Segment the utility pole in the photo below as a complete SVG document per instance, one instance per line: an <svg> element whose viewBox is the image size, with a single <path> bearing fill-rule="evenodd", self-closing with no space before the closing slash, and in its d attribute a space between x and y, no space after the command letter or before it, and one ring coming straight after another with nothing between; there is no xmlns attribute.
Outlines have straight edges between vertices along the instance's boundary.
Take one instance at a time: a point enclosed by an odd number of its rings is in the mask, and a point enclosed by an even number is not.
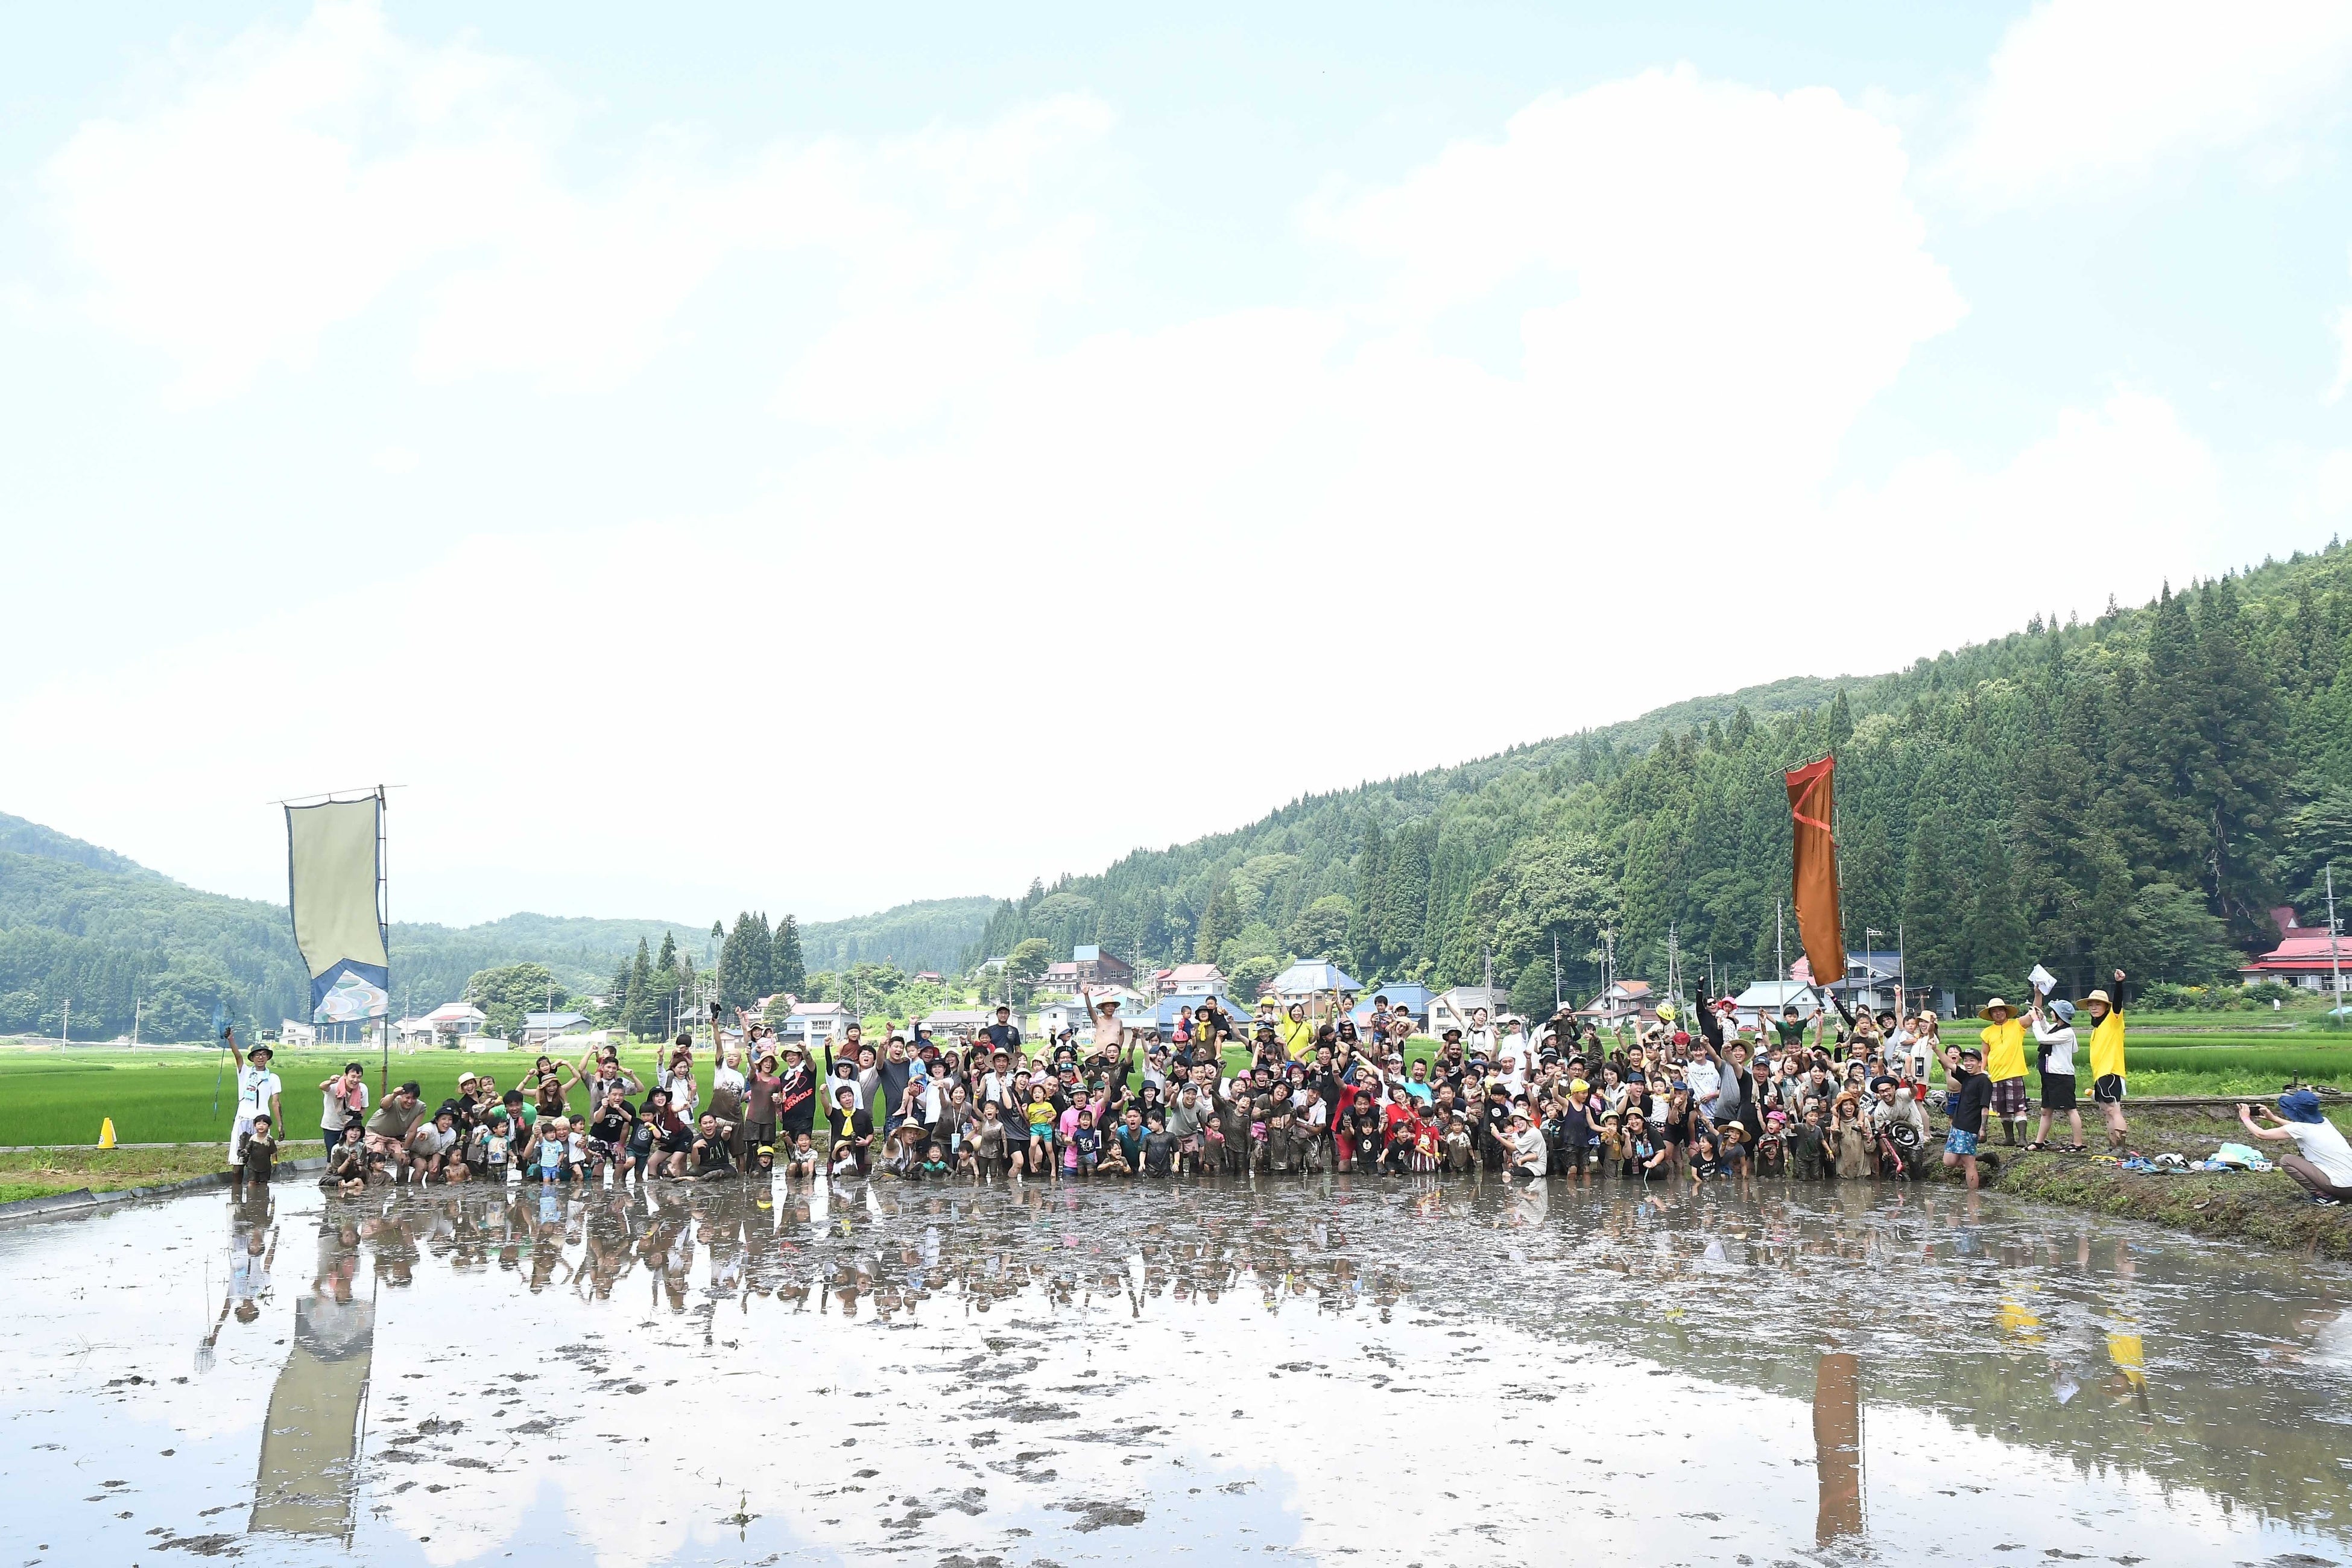
<svg viewBox="0 0 2352 1568"><path fill-rule="evenodd" d="M2335 1011L2332 1016L2335 1026L2339 1029L2343 1026L2344 988L2339 950L2339 924L2335 909L2332 883L2332 862L2326 867L2326 891L2330 941L2330 952Z"/></svg>
<svg viewBox="0 0 2352 1568"><path fill-rule="evenodd" d="M1559 940L1556 931L1553 937L1553 963L1555 982L1555 1016L1563 1004Z"/></svg>
<svg viewBox="0 0 2352 1568"><path fill-rule="evenodd" d="M134 998L134 1024L131 1038L131 1043L135 1049L140 1042L140 1023L143 999Z"/></svg>
<svg viewBox="0 0 2352 1568"><path fill-rule="evenodd" d="M1779 981L1785 984L1787 977L1784 941L1784 913L1785 900L1776 900L1776 964Z"/></svg>
<svg viewBox="0 0 2352 1568"><path fill-rule="evenodd" d="M1875 973L1874 967L1871 965L1869 955L1874 952L1875 938L1881 933L1874 928L1865 928L1865 966L1872 968L1872 994L1874 999L1876 995Z"/></svg>
<svg viewBox="0 0 2352 1568"><path fill-rule="evenodd" d="M69 995L63 1000L60 1041L61 1045L69 1044L69 1032L71 1000Z"/></svg>

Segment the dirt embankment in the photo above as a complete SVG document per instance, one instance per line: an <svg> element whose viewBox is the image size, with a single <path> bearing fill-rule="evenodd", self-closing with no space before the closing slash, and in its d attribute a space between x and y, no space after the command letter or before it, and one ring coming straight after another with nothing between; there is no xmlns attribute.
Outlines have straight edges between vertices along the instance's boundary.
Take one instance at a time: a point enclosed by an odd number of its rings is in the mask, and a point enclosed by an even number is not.
<svg viewBox="0 0 2352 1568"><path fill-rule="evenodd" d="M2320 1207L2284 1173L2153 1174L2124 1171L2084 1155L2007 1150L1995 1139L1984 1147L1987 1186L2009 1194L2032 1197L2123 1217L2148 1220L2217 1239L2245 1240L2329 1258L2352 1259L2352 1205ZM2127 1107L2132 1149L2147 1155L2174 1152L2191 1161L2205 1158L2223 1142L2243 1142L2271 1158L2290 1145L2259 1142L2245 1136L2231 1108L2147 1110ZM2104 1140L2103 1127L2086 1108L2085 1140L2095 1152Z"/></svg>

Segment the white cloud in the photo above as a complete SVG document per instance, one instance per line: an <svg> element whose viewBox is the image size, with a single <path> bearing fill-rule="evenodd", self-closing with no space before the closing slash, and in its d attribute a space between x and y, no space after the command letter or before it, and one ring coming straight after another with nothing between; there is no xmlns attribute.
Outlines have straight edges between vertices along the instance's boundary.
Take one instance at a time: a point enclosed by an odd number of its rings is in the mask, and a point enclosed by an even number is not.
<svg viewBox="0 0 2352 1568"><path fill-rule="evenodd" d="M1960 141L1937 174L1968 204L1985 210L2034 204L2145 178L2167 160L2214 150L2248 149L2318 112L2335 113L2352 58L2352 5L2343 0L2242 0L2223 7L2189 0L2043 0L2008 30L1990 64L1988 80L1969 111ZM2263 150L2263 165L2275 172L2294 168L2294 159L2273 146Z"/></svg>
<svg viewBox="0 0 2352 1568"><path fill-rule="evenodd" d="M421 309L408 363L428 380L501 373L620 397L719 267L819 258L831 279L807 295L785 357L748 368L795 438L746 468L734 509L590 531L481 534L428 569L41 689L0 715L13 733L71 733L97 713L153 761L133 777L88 747L13 782L10 807L213 887L275 895L283 862L263 800L373 775L397 781L398 913L469 919L522 907L695 919L749 906L829 914L1096 867L1133 847L1234 826L1297 792L1454 760L1738 683L1819 668L1816 648L1677 618L1732 575L1739 611L1834 598L1856 557L1890 600L1926 588L1933 612L1874 616L1838 661L1873 670L2020 618L2007 600L2037 570L2054 584L2026 602L2095 609L2118 575L2197 563L2217 505L2213 463L2158 397L2123 391L1990 473L1927 457L1875 488L1824 496L1856 416L1966 307L1927 246L1896 132L1830 91L1762 92L1672 69L1545 100L1389 183L1330 187L1301 205L1297 236L1333 286L1051 344L1039 322L1104 265L1110 113L1088 98L1055 99L977 125L715 154L671 137L647 144L614 180L580 182L553 155L567 117L527 68L400 43L361 9L189 62L183 97L74 143L52 168L103 320L174 355L191 389L220 395L370 310ZM118 204L163 177L140 164L180 128L210 143L251 124L320 153L319 199L349 220L310 264L332 268L404 213L432 233L327 289L249 289L227 321L203 321L203 295L135 253L160 242ZM1501 374L1449 348L1451 321L1502 301L1517 319L1521 363ZM1544 636L1542 609L1573 602L1570 641L1534 680L1496 679L1497 648ZM194 203L176 242L200 258L245 255L247 239ZM305 51L368 64L293 95L278 61ZM680 694L709 689L738 717L703 742ZM546 750L519 743L508 714L569 712ZM316 715L341 761L329 779L287 714ZM102 142L121 153L91 184L75 160ZM1297 731L1269 718L1305 705L1328 719Z"/></svg>
<svg viewBox="0 0 2352 1568"><path fill-rule="evenodd" d="M2331 323L2340 346L2339 369L2327 395L2327 402L2334 403L2340 400L2347 389L2352 389L2352 306L2338 310Z"/></svg>
<svg viewBox="0 0 2352 1568"><path fill-rule="evenodd" d="M129 340L163 351L179 365L178 397L196 403L234 395L267 366L310 367L327 331L359 317L412 278L428 284L413 367L428 383L499 372L530 375L545 390L606 391L624 384L658 352L679 307L731 256L811 251L839 265L855 298L1004 308L1034 317L1036 291L1070 279L1084 226L1029 221L1032 185L1109 128L1100 103L1076 96L1030 107L978 132L934 130L858 146L831 139L767 148L736 164L707 163L684 136L657 133L609 181L567 181L563 156L577 110L534 67L458 43L427 47L396 37L372 0L328 0L293 32L258 26L216 55L184 54L168 90L128 115L88 121L45 166L40 182L62 249L81 272L88 312ZM1000 346L983 333L965 345L973 356Z"/></svg>
<svg viewBox="0 0 2352 1568"><path fill-rule="evenodd" d="M2222 474L2204 444L2182 427L2168 402L2138 388L2118 388L2095 410L2064 409L2051 431L1997 470L1975 471L1947 452L1905 463L1876 489L1853 488L1836 497L1826 511L1824 538L1868 542L1867 577L1882 581L1895 603L1927 586L1949 613L1932 616L1898 613L1874 628L1872 647L1881 667L1928 655L1957 641L2014 631L2032 614L2056 611L2096 615L2111 594L2126 605L2151 597L2168 574L2176 580L2212 562L2226 513Z"/></svg>

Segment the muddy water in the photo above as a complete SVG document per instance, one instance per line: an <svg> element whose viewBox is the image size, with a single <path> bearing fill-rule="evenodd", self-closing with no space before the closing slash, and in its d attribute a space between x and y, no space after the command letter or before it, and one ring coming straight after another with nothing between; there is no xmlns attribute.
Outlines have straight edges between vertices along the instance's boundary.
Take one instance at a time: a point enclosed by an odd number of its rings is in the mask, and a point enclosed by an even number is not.
<svg viewBox="0 0 2352 1568"><path fill-rule="evenodd" d="M2305 1564L2352 1558L2352 1275L2021 1203L1823 1185L1686 1195L1332 1179L1272 1185L714 1191L403 1194L344 1203L291 1184L252 1205L206 1195L0 1232L2 1563L411 1563L1079 1564L1165 1558L1392 1563L2038 1562Z"/></svg>

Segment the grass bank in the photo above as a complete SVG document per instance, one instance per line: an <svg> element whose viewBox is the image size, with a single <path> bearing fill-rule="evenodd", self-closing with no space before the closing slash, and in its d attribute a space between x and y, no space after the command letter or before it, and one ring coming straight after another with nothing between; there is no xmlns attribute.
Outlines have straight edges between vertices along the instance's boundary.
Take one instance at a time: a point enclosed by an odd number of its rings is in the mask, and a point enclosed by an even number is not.
<svg viewBox="0 0 2352 1568"><path fill-rule="evenodd" d="M225 1148L219 1142L160 1149L46 1149L0 1153L0 1203L85 1189L100 1192L161 1184L218 1173L225 1168ZM280 1163L320 1156L324 1146L316 1141L281 1146Z"/></svg>
<svg viewBox="0 0 2352 1568"><path fill-rule="evenodd" d="M2337 1259L2352 1259L2352 1207L2315 1207L2294 1181L2281 1172L2158 1175L2126 1172L2084 1156L2009 1151L1994 1141L1985 1150L2000 1162L1986 1184L1994 1190L2120 1217L2153 1221L2218 1240L2247 1241ZM2224 1119L2194 1112L2127 1109L2133 1148L2150 1155L2168 1152L2200 1160L2228 1141L2248 1142L2271 1157L2293 1145L2262 1143L2246 1138L2231 1110ZM2103 1140L2099 1123L2086 1108L2086 1140L2095 1150ZM2340 1125L2347 1113L2336 1112Z"/></svg>

